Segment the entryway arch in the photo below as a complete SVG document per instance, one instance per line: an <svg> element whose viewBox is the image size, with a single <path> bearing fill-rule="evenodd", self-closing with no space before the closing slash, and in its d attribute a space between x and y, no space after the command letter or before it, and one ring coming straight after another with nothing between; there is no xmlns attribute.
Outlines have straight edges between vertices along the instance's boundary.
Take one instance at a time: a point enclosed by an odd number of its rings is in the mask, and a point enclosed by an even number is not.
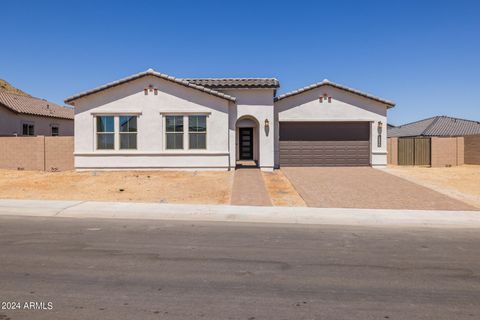
<svg viewBox="0 0 480 320"><path fill-rule="evenodd" d="M259 150L259 129L260 127L259 122L254 116L250 115L244 115L237 120L236 125L236 160L237 164L246 164L258 166L260 153Z"/></svg>

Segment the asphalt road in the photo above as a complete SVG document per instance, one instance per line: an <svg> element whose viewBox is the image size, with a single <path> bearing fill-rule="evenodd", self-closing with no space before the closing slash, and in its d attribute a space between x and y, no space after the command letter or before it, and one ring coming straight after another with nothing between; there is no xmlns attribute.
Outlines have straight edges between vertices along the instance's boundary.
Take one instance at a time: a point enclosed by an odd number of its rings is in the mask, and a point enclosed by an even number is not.
<svg viewBox="0 0 480 320"><path fill-rule="evenodd" d="M42 218L0 217L0 301L20 302L22 310L0 310L0 320L13 319L306 319L480 319L480 234L479 230L439 229L410 229L215 223ZM24 310L24 302L51 303L52 310Z"/></svg>

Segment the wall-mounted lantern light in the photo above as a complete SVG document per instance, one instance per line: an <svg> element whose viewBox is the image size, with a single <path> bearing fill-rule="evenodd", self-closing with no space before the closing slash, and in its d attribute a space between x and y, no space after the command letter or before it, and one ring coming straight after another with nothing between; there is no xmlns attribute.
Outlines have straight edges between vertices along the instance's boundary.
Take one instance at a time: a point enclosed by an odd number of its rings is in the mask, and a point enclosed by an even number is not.
<svg viewBox="0 0 480 320"><path fill-rule="evenodd" d="M377 126L378 135L377 138L377 147L380 148L382 147L382 133L383 123L380 121L378 121Z"/></svg>
<svg viewBox="0 0 480 320"><path fill-rule="evenodd" d="M267 119L265 119L265 128L268 129L269 127L269 120Z"/></svg>

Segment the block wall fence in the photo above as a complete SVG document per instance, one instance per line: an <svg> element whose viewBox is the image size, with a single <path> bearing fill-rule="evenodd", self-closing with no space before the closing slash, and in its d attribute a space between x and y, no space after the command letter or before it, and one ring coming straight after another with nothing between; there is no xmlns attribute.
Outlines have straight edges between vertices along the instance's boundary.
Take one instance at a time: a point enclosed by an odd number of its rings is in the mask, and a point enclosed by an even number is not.
<svg viewBox="0 0 480 320"><path fill-rule="evenodd" d="M50 171L62 171L74 169L74 159L73 155L74 149L74 136L58 136L54 137L48 136L36 136L34 137L0 137L0 168L8 169L27 170Z"/></svg>

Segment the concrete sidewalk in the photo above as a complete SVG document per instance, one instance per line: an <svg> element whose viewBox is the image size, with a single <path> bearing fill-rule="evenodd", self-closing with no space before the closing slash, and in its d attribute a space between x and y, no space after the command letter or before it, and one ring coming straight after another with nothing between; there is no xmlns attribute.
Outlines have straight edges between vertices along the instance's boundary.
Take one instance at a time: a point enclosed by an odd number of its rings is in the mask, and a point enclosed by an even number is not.
<svg viewBox="0 0 480 320"><path fill-rule="evenodd" d="M136 219L175 220L238 222L273 223L310 224L364 226L417 227L475 228L480 228L480 211L441 211L407 210L361 209L319 208L291 207L269 207L213 205L186 205L143 203L135 203L79 201L27 200L0 200L0 216L25 216L48 217Z"/></svg>

